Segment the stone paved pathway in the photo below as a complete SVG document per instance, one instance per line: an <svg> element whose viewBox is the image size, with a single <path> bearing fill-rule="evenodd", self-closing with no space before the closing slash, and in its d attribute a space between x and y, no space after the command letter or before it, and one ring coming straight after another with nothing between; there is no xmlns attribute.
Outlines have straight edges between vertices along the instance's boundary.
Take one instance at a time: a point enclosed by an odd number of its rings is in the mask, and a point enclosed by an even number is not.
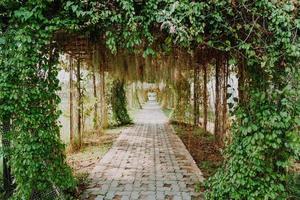
<svg viewBox="0 0 300 200"><path fill-rule="evenodd" d="M113 146L95 167L90 176L92 180L88 188L80 199L113 200L183 200L202 199L202 194L195 192L195 186L203 181L201 173L180 139L173 133L172 127L167 124L167 119L159 107L156 103L148 103L136 116L135 121L135 125L127 128L123 131Z"/></svg>

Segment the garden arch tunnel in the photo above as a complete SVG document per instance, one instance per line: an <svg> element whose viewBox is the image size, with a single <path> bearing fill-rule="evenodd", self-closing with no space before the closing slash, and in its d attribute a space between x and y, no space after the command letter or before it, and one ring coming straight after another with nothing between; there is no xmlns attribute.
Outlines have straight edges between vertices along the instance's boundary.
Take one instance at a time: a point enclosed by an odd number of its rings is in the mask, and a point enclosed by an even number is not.
<svg viewBox="0 0 300 200"><path fill-rule="evenodd" d="M157 88L152 89L157 91L164 107L169 107L169 96L175 98L172 100L175 108L173 120L182 123L191 123L192 118L195 125L200 124L200 110L203 110L203 128L207 131L208 111L209 104L212 104L210 111L215 113L214 123L215 123L214 133L221 144L222 138L226 134L228 127L228 113L227 96L229 87L237 90L237 86L230 86L228 80L229 74L229 58L227 54L211 49L200 48L195 50L195 53L188 53L186 49L173 49L173 51L168 53L160 52L144 57L141 51L132 52L120 49L116 55L112 54L108 48L98 43L90 41L87 37L77 36L71 36L62 33L62 35L57 34L57 41L62 45L63 51L69 54L71 60L75 59L76 63L69 61L69 71L76 64L76 76L80 73L80 62L84 62L87 68L95 73L101 74L101 78L104 79L104 73L109 73L115 79L121 79L131 83L142 82L151 82L157 84ZM147 99L146 94L151 88L145 88L142 99ZM95 84L95 74L93 76L94 94L98 93ZM104 96L105 89L102 88L98 91L101 92L100 96ZM76 77L76 81L80 83L81 78ZM233 71L232 76L236 75L238 71ZM214 100L209 102L211 96L214 96ZM202 103L202 109L200 109L200 98ZM189 111L194 110L193 116ZM158 87L161 83L165 87ZM213 85L208 83L214 81ZM74 84L79 87L81 84ZM165 90L161 94L160 90ZM104 81L102 86L105 87ZM96 103L94 108L97 109ZM77 108L83 107L78 105ZM96 113L95 116L100 116ZM97 121L97 118L92 121ZM102 116L106 114L101 113Z"/></svg>
<svg viewBox="0 0 300 200"><path fill-rule="evenodd" d="M188 82L186 78L191 71L182 69L191 69L194 73L196 87L198 74L204 72L210 64L215 66L216 82L216 107L218 121L216 133L221 134L224 128L223 118L228 110L220 108L226 99L226 77L228 66L236 66L239 77L239 103L235 110L235 117L231 131L232 136L226 155L227 159L223 167L210 182L207 199L245 199L249 198L264 199L286 196L286 168L298 152L299 108L299 3L292 1L254 1L201 1L197 2L181 1L151 1L147 2L123 1L111 1L107 4L95 1L21 1L15 2L3 0L0 4L0 46L0 116L3 127L2 134L3 143L10 141L11 148L4 148L5 158L10 160L17 188L14 194L17 199L29 199L32 194L46 191L54 185L63 190L74 187L74 182L69 168L65 163L64 148L59 138L59 127L57 123L59 99L57 95L59 88L57 77L58 70L56 66L61 51L69 53L72 58L80 62L84 60L92 66L96 60L103 62L101 71L119 72L119 77L125 75L128 80L165 80L169 86L180 93L174 95L180 98L191 95L189 91L184 89ZM118 56L122 61L122 67L108 64L116 58L110 52L127 55L134 54L131 58L127 56ZM145 75L146 64L167 73L159 73L152 77ZM207 105L206 86L203 90L203 104ZM195 101L199 98L199 94L193 93ZM6 186L11 185L10 180L6 179ZM184 98L174 103L185 102ZM197 107L198 102L194 101L193 107ZM141 54L148 56L143 60ZM204 117L204 128L207 122ZM208 79L204 75L203 82ZM199 118L194 119L197 124ZM199 115L196 110L194 115ZM132 65L128 62L137 63ZM88 34L77 34L83 32Z"/></svg>

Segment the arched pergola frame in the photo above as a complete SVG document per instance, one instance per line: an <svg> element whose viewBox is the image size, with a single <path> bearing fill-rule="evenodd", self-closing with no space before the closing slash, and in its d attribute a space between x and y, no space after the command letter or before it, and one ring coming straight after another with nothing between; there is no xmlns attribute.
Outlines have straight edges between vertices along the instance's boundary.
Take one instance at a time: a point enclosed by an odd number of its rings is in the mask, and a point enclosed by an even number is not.
<svg viewBox="0 0 300 200"><path fill-rule="evenodd" d="M89 59L93 44L100 45L101 58L106 59L108 54L114 54L126 49L130 52L141 53L145 56L175 52L179 47L187 52L197 52L200 48L206 54L195 54L194 58L204 56L201 60L203 66L212 59L218 60L226 55L226 61L233 63L238 67L240 76L239 89L240 94L239 105L235 112L235 119L232 129L232 140L226 151L224 165L209 182L206 197L210 199L276 199L286 198L285 184L287 167L299 152L299 65L300 59L299 47L299 3L295 1L269 1L265 0L255 1L172 1L166 0L134 1L130 0L118 1L103 1L57 0L49 1L43 0L15 1L5 0L0 3L0 119L3 125L2 137L4 142L10 141L9 148L4 148L5 158L9 159L17 187L12 196L16 199L28 199L32 196L47 192L51 187L60 188L62 192L75 186L70 169L65 162L64 147L59 138L59 126L57 122L60 113L57 107L60 100L56 93L59 89L57 76L58 70L57 66L59 53L63 51L68 53L78 60Z"/></svg>

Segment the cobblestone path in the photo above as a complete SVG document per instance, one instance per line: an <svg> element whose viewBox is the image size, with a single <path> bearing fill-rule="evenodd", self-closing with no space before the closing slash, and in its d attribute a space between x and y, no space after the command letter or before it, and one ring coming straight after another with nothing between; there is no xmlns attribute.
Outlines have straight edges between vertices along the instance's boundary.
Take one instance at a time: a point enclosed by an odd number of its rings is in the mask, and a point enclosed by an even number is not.
<svg viewBox="0 0 300 200"><path fill-rule="evenodd" d="M113 146L97 165L91 173L90 177L92 180L88 188L82 196L82 199L92 199L101 200L99 199L116 200L181 200L202 199L201 193L195 192L195 186L203 181L201 173L180 139L173 133L172 127L167 124L167 119L159 107L156 103L148 103L136 116L135 121L135 125L127 128L123 131Z"/></svg>

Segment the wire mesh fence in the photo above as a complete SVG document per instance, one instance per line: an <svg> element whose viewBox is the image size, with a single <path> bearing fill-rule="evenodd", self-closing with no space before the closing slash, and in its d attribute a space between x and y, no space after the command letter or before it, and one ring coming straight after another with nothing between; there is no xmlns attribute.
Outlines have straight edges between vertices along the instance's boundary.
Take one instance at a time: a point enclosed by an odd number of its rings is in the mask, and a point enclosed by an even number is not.
<svg viewBox="0 0 300 200"><path fill-rule="evenodd" d="M30 200L65 200L65 199L59 189L55 186L54 185L52 189L51 187L48 191L39 192L35 191L33 191L31 195Z"/></svg>

